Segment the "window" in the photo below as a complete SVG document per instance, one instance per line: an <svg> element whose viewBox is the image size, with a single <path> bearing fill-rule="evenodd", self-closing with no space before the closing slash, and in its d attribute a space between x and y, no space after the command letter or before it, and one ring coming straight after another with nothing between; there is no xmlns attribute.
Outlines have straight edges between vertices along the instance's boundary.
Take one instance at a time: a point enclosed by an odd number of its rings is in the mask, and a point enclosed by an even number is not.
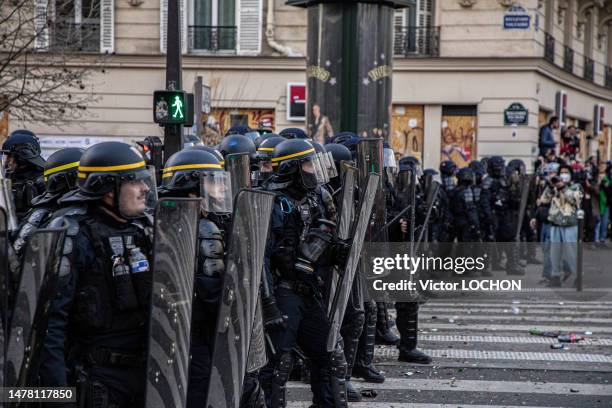
<svg viewBox="0 0 612 408"><path fill-rule="evenodd" d="M48 50L60 52L112 52L114 47L114 0L36 0L36 28L37 32L36 47L40 50Z"/></svg>
<svg viewBox="0 0 612 408"><path fill-rule="evenodd" d="M394 54L408 57L431 57L438 56L439 36L439 28L433 25L433 18L434 4L433 0L414 0L409 3L405 9L396 10L394 22L395 28L394 33Z"/></svg>
<svg viewBox="0 0 612 408"><path fill-rule="evenodd" d="M192 10L189 27L189 46L190 50L205 50L209 51L228 50L235 50L237 38L236 15L236 0L191 0L192 4L191 10Z"/></svg>

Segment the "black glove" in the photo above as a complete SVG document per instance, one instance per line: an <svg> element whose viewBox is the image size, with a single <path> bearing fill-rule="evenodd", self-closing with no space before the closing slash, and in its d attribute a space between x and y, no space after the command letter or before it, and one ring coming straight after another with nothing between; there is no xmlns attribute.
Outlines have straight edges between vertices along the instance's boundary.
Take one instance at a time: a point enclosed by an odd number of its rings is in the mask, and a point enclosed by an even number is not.
<svg viewBox="0 0 612 408"><path fill-rule="evenodd" d="M337 265L343 266L345 265L350 253L351 246L349 242L338 239L333 244L331 247L331 251L332 259L334 259L334 263Z"/></svg>
<svg viewBox="0 0 612 408"><path fill-rule="evenodd" d="M273 330L286 329L287 325L286 320L287 322L288 317L286 315L282 315L281 311L278 308L274 297L270 296L269 298L262 299L262 309L264 321L264 326L269 330Z"/></svg>

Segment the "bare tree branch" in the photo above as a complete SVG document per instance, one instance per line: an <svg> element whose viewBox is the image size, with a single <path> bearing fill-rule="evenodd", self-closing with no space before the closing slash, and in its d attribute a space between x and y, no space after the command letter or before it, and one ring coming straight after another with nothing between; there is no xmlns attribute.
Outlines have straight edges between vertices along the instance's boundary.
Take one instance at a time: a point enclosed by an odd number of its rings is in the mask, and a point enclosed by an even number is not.
<svg viewBox="0 0 612 408"><path fill-rule="evenodd" d="M60 128L87 115L87 107L98 100L86 84L96 70L100 70L105 56L100 53L100 0L0 0L0 114L7 111L10 116L22 121L42 123ZM82 63L83 59L88 60L86 64Z"/></svg>

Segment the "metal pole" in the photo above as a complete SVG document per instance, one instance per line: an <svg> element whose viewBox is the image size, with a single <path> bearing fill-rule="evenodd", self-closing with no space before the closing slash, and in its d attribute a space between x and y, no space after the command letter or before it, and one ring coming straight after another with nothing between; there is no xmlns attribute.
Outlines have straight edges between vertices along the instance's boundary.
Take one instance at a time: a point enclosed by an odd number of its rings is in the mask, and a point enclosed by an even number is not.
<svg viewBox="0 0 612 408"><path fill-rule="evenodd" d="M203 97L202 93L202 89L203 81L202 76L197 76L195 83L194 98L194 110L195 116L196 136L201 139L202 135L202 97Z"/></svg>
<svg viewBox="0 0 612 408"><path fill-rule="evenodd" d="M583 290L583 249L584 227L584 212L581 208L577 211L578 225L578 229L577 252L577 265L576 288L579 293Z"/></svg>
<svg viewBox="0 0 612 408"><path fill-rule="evenodd" d="M166 90L182 90L182 69L181 24L180 17L179 0L168 0L167 40L166 51ZM171 124L164 127L164 162L174 153L180 151L183 147L183 139L182 141L183 128L182 124Z"/></svg>

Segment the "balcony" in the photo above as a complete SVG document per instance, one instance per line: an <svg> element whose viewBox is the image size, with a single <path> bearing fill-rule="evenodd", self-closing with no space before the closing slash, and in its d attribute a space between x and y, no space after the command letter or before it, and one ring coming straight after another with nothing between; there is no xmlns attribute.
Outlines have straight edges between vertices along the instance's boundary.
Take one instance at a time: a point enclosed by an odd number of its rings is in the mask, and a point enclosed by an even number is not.
<svg viewBox="0 0 612 408"><path fill-rule="evenodd" d="M612 67L606 66L605 69L605 84L606 88L611 89L612 89Z"/></svg>
<svg viewBox="0 0 612 408"><path fill-rule="evenodd" d="M545 33L545 43L544 56L545 60L553 64L555 63L555 42L554 38L551 34L547 33Z"/></svg>
<svg viewBox="0 0 612 408"><path fill-rule="evenodd" d="M58 52L100 52L100 26L99 21L96 22L81 23L69 22L56 22L50 25L50 50Z"/></svg>
<svg viewBox="0 0 612 408"><path fill-rule="evenodd" d="M593 59L590 58L585 56L584 59L584 66L583 75L584 79L590 82L594 82L594 63Z"/></svg>
<svg viewBox="0 0 612 408"><path fill-rule="evenodd" d="M565 45L564 50L564 62L563 69L569 73L573 73L574 59L574 50L571 48Z"/></svg>
<svg viewBox="0 0 612 408"><path fill-rule="evenodd" d="M237 26L188 26L188 46L189 52L199 51L217 53L215 52L236 51L237 35Z"/></svg>
<svg viewBox="0 0 612 408"><path fill-rule="evenodd" d="M394 55L400 57L412 58L425 57L439 57L440 27L424 27L402 26L396 26L394 33Z"/></svg>

